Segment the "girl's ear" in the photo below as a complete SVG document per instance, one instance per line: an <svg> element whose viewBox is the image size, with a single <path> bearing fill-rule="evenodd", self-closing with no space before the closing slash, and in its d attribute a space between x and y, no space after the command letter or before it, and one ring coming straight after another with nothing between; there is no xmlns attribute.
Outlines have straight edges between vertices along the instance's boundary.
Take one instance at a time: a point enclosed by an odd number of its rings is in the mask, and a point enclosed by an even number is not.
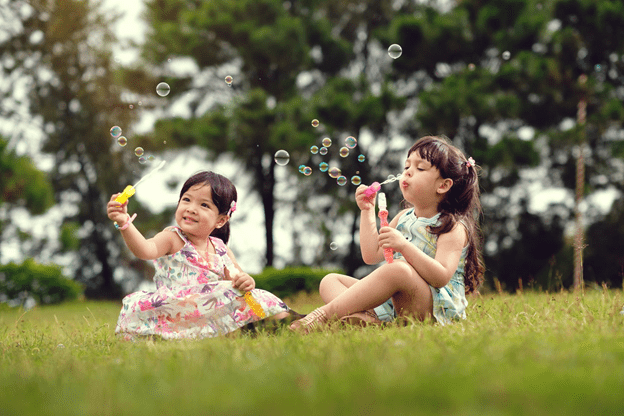
<svg viewBox="0 0 624 416"><path fill-rule="evenodd" d="M451 188L453 184L453 180L449 178L445 178L447 179L443 179L443 180L438 187L437 192L439 194L443 194L449 191Z"/></svg>
<svg viewBox="0 0 624 416"><path fill-rule="evenodd" d="M221 215L220 213L219 218L215 226L217 227L215 228L222 228L229 220L229 216L222 214Z"/></svg>

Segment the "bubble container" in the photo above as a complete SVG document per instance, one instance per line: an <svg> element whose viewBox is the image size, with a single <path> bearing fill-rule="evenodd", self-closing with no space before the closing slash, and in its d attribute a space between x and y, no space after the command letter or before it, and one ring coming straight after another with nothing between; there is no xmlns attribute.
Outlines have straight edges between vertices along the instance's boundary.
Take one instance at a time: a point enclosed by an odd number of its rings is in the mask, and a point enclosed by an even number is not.
<svg viewBox="0 0 624 416"><path fill-rule="evenodd" d="M379 211L378 215L380 219L380 226L383 227L389 226L388 219L387 221L388 216L387 205L385 193L379 192L377 196L379 208ZM393 252L392 248L384 248L384 256L387 263L393 263Z"/></svg>

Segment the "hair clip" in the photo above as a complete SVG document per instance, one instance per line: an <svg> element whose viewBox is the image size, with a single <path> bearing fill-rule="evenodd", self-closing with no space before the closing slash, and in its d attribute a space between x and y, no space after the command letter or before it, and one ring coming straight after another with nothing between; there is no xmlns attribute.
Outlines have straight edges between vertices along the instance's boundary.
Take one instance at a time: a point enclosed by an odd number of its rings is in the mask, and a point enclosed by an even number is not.
<svg viewBox="0 0 624 416"><path fill-rule="evenodd" d="M469 157L466 163L466 166L469 167L475 167L475 162L473 158L471 157Z"/></svg>
<svg viewBox="0 0 624 416"><path fill-rule="evenodd" d="M232 201L229 209L226 215L229 216L231 216L232 213L236 211L236 201Z"/></svg>

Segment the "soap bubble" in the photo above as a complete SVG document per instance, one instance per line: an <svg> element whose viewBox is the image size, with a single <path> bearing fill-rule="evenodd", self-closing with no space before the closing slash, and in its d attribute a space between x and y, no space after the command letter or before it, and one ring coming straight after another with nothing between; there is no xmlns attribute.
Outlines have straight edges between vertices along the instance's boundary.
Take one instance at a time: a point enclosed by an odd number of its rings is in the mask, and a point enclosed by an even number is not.
<svg viewBox="0 0 624 416"><path fill-rule="evenodd" d="M131 104L129 106L130 111L131 110L135 107Z"/></svg>
<svg viewBox="0 0 624 416"><path fill-rule="evenodd" d="M313 119L311 123L312 126L316 128L317 127L318 127L320 123L319 122L317 119Z"/></svg>
<svg viewBox="0 0 624 416"><path fill-rule="evenodd" d="M229 75L228 74L225 78L225 82L228 86L232 86L231 85L233 81L233 77Z"/></svg>
<svg viewBox="0 0 624 416"><path fill-rule="evenodd" d="M144 149L142 147L139 147L135 148L135 155L138 157L142 156L144 153Z"/></svg>
<svg viewBox="0 0 624 416"><path fill-rule="evenodd" d="M306 166L307 165L302 165L304 164L300 165L298 169L300 173L303 173L304 169Z"/></svg>
<svg viewBox="0 0 624 416"><path fill-rule="evenodd" d="M162 97L167 96L170 92L170 85L165 82L161 82L157 85L156 90L157 94Z"/></svg>
<svg viewBox="0 0 624 416"><path fill-rule="evenodd" d="M474 63L470 63L468 66L468 67L470 71L474 71L475 69L475 65Z"/></svg>
<svg viewBox="0 0 624 416"><path fill-rule="evenodd" d="M138 160L140 164L144 164L148 161L147 160L144 156L140 156Z"/></svg>
<svg viewBox="0 0 624 416"><path fill-rule="evenodd" d="M347 183L347 179L346 177L341 175L337 179L337 184L341 186L343 186Z"/></svg>
<svg viewBox="0 0 624 416"><path fill-rule="evenodd" d="M320 149L316 146L315 145L311 146L310 151L313 154L317 154L319 150Z"/></svg>
<svg viewBox="0 0 624 416"><path fill-rule="evenodd" d="M351 178L351 182L352 184L357 186L361 184L361 177L356 175Z"/></svg>
<svg viewBox="0 0 624 416"><path fill-rule="evenodd" d="M364 162L366 159L365 155L361 154L358 157L358 161L360 162Z"/></svg>
<svg viewBox="0 0 624 416"><path fill-rule="evenodd" d="M121 135L122 131L122 129L118 126L114 126L110 129L110 133L113 138L117 138Z"/></svg>
<svg viewBox="0 0 624 416"><path fill-rule="evenodd" d="M124 136L120 136L117 140L119 146L123 147L127 145L127 138Z"/></svg>
<svg viewBox="0 0 624 416"><path fill-rule="evenodd" d="M352 136L348 136L345 140L346 147L347 147L350 149L352 149L356 147L357 145L357 140L356 138Z"/></svg>
<svg viewBox="0 0 624 416"><path fill-rule="evenodd" d="M395 59L399 58L402 54L402 49L400 45L396 44L392 44L388 49L388 53L391 58Z"/></svg>
<svg viewBox="0 0 624 416"><path fill-rule="evenodd" d="M312 168L308 166L305 166L302 173L306 176L310 176L312 173Z"/></svg>
<svg viewBox="0 0 624 416"><path fill-rule="evenodd" d="M396 180L396 179L395 175L390 174L389 176L388 174L387 180Z"/></svg>
<svg viewBox="0 0 624 416"><path fill-rule="evenodd" d="M335 251L336 249L337 251L338 245L336 242L331 242L329 246L330 246L330 249Z"/></svg>
<svg viewBox="0 0 624 416"><path fill-rule="evenodd" d="M329 176L335 179L339 177L341 175L341 171L340 169L336 167L332 167L328 172Z"/></svg>
<svg viewBox="0 0 624 416"><path fill-rule="evenodd" d="M322 140L322 145L325 147L330 147L332 143L332 140L328 137L327 137Z"/></svg>
<svg viewBox="0 0 624 416"><path fill-rule="evenodd" d="M156 159L155 158L153 155L150 155L147 157L147 161L152 162Z"/></svg>
<svg viewBox="0 0 624 416"><path fill-rule="evenodd" d="M502 53L502 57L504 60L508 60L510 59L510 55L511 55L509 51L505 51Z"/></svg>
<svg viewBox="0 0 624 416"><path fill-rule="evenodd" d="M323 147L320 148L319 153L322 155L326 155L328 152L328 148L323 146Z"/></svg>
<svg viewBox="0 0 624 416"><path fill-rule="evenodd" d="M321 162L319 165L319 170L322 172L326 172L328 170L329 166L326 162Z"/></svg>
<svg viewBox="0 0 624 416"><path fill-rule="evenodd" d="M283 150L278 150L274 155L274 159L275 163L281 166L284 166L289 163L290 157L289 153L285 150L281 149Z"/></svg>
<svg viewBox="0 0 624 416"><path fill-rule="evenodd" d="M344 158L348 156L349 154L349 148L345 147L341 147L339 152L340 156Z"/></svg>

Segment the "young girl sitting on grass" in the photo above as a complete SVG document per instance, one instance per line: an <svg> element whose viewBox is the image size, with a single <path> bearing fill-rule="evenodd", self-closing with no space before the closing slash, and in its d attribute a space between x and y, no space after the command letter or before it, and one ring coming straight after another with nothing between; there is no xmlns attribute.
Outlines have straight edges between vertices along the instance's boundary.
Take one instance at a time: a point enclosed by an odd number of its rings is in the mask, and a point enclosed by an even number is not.
<svg viewBox="0 0 624 416"><path fill-rule="evenodd" d="M444 137L427 136L418 140L409 150L400 182L401 191L406 202L411 207L400 212L389 225L377 231L374 196L369 198L365 193L367 187L362 185L356 191L356 202L361 210L360 229L360 245L364 261L368 264L376 264L383 260L384 249L391 248L397 261L383 265L361 280L338 274L328 274L320 283L320 294L326 304L291 325L291 329L303 333L322 328L329 320L341 319L348 322L379 323L382 313L391 320L398 316L411 316L423 320L431 315L442 325L465 318L466 294L475 291L484 278L476 216L480 211L478 176L474 160L468 159Z"/></svg>
<svg viewBox="0 0 624 416"><path fill-rule="evenodd" d="M139 335L158 335L165 339L213 337L231 332L249 323L271 316L279 319L287 317L289 309L280 299L268 292L255 288L255 280L248 274L243 272L226 244L230 236L229 221L236 208L237 192L233 184L226 178L216 173L204 171L191 176L183 185L175 214L176 227L167 227L152 238L146 239L131 222L135 219L127 214L127 202L122 204L114 200L118 194L112 196L107 206L108 217L115 222L130 250L140 259L154 260L156 271L154 278L157 288L156 292L141 291L125 296L115 332L129 339Z"/></svg>

